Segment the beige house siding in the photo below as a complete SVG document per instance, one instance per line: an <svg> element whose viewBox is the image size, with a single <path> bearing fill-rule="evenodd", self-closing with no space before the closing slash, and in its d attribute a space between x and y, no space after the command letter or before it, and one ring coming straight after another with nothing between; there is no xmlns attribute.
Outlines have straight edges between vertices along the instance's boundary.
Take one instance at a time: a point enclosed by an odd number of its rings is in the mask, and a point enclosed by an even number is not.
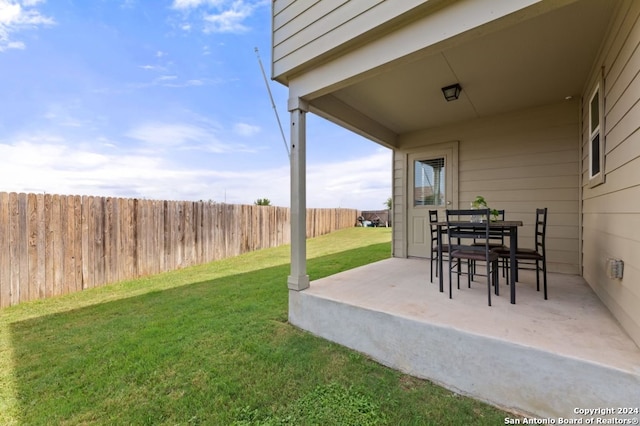
<svg viewBox="0 0 640 426"><path fill-rule="evenodd" d="M405 155L394 150L392 160L393 164L392 175L393 183L392 187L393 213L392 221L393 225L392 230L392 251L393 256L402 258L407 257L405 237L407 231L405 223L406 209L405 201L406 197L406 192Z"/></svg>
<svg viewBox="0 0 640 426"><path fill-rule="evenodd" d="M494 21L501 21L500 25L507 25L545 10L554 8L568 1L544 2L537 0L511 0L507 2L496 2L492 0L475 0L464 2L453 2L446 0L321 0L273 0L272 77L288 85L295 78L306 80L295 84L303 87L295 90L302 96L341 82L347 79L423 50L422 54L437 54L442 48L441 43L450 42L461 35L468 39L487 31L482 25ZM335 61L347 53L354 54L352 64L343 64ZM538 5L532 10L519 13L532 5ZM328 63L336 66L327 69Z"/></svg>
<svg viewBox="0 0 640 426"><path fill-rule="evenodd" d="M404 163L396 160L408 150L415 151L416 147L459 139L458 196L460 207L468 206L476 195L484 195L492 208L505 209L508 219L521 220L526 224L519 232L519 243L523 246L533 246L534 218L535 208L548 207L549 211L547 235L548 265L550 271L579 274L579 118L577 101L567 101L556 104L439 128L407 135L401 138L402 150L395 155L394 182L394 194L401 194L405 185L397 176L405 176ZM406 241L406 235L399 235L406 230L394 229L394 242ZM407 220L396 213L394 227ZM396 256L403 252L399 249L395 249Z"/></svg>
<svg viewBox="0 0 640 426"><path fill-rule="evenodd" d="M289 87L290 100L303 99L310 104L310 111L359 132L396 151L393 155L393 255L404 258L410 253L407 244L410 225L407 158L421 147L455 140L459 142L458 165L456 169L458 206L465 207L477 195L483 195L493 207L506 209L508 219L522 219L526 225L520 231L520 245L532 246L535 207L549 207L548 246L549 271L581 274L636 342L640 344L640 248L640 66L640 0L621 1L583 93L572 93L577 99L565 102L561 100L567 93L558 93L558 103L405 134L401 128L388 127L342 102L349 94L349 88L394 67L433 56L477 38L526 21L573 2L569 0L554 1L518 0L499 2L492 0L472 0L461 2L442 0L358 0L273 0L272 77ZM588 180L588 100L602 72L604 76L605 183L593 187ZM621 281L607 278L606 267L608 257L625 261L624 277Z"/></svg>
<svg viewBox="0 0 640 426"><path fill-rule="evenodd" d="M640 133L640 1L627 1L620 8L600 57L594 69L589 87L585 87L582 122L582 142L583 249L582 258L584 278L636 342L640 343ZM594 187L589 184L589 162L588 105L590 94L604 68L605 122L605 183ZM610 279L606 271L607 258L623 259L624 263L624 279Z"/></svg>
<svg viewBox="0 0 640 426"><path fill-rule="evenodd" d="M373 28L388 19L387 15L376 14L375 10L384 0L355 1L341 0L305 1L283 0L275 0L273 4L273 59L274 69L290 70L301 64L327 53L344 43ZM407 1L397 7L399 11L425 1Z"/></svg>

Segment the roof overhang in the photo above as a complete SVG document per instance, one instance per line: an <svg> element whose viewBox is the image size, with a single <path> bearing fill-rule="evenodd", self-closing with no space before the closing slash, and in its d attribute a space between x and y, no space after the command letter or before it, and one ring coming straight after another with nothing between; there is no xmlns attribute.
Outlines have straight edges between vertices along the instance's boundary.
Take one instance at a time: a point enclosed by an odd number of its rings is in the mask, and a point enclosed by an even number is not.
<svg viewBox="0 0 640 426"><path fill-rule="evenodd" d="M388 147L397 147L402 135L426 129L527 108L559 102L568 97L580 97L604 40L617 1L581 0L551 9L538 8L536 14L523 10L519 17L507 17L451 39L366 72L339 84L329 85L311 93L301 93L309 103L312 112ZM458 82L463 88L458 100L446 102L440 88ZM349 63L349 51L330 60ZM296 78L289 80L289 88L296 93Z"/></svg>

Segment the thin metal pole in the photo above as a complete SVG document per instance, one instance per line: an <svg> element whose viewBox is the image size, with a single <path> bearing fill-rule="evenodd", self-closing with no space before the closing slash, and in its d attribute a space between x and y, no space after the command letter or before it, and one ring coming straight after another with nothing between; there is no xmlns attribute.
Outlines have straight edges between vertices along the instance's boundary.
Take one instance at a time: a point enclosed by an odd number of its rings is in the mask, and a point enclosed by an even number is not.
<svg viewBox="0 0 640 426"><path fill-rule="evenodd" d="M276 107L268 81L259 53L258 48L256 47L254 48L260 67L265 83L272 105L277 121L285 147L287 154L289 158L291 157L288 144L281 123Z"/></svg>

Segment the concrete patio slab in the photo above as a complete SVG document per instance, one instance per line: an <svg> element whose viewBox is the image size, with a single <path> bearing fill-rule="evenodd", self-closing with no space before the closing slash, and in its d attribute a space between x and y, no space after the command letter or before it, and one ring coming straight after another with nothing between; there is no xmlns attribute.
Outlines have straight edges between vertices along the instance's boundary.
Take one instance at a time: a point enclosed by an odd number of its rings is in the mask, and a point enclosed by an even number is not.
<svg viewBox="0 0 640 426"><path fill-rule="evenodd" d="M290 291L289 316L291 324L366 354L383 364L415 376L428 379L460 393L474 397L514 412L542 418L579 418L579 410L607 407L638 407L640 399L640 350L580 276L549 274L549 300L544 301L542 293L535 290L535 276L532 271L522 271L517 288L517 304L509 304L509 288L501 278L500 296L492 296L492 307L487 306L485 282L474 282L469 289L464 282L459 290L454 287L453 298L449 300L447 280L444 293L439 293L438 285L429 282L429 262L425 260L392 258L315 281L304 291Z"/></svg>

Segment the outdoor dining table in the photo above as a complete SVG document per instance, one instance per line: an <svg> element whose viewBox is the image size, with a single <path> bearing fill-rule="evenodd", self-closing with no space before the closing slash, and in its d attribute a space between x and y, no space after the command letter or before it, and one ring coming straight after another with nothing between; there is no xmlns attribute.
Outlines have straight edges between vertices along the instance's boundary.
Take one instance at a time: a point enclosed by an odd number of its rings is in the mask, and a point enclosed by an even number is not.
<svg viewBox="0 0 640 426"><path fill-rule="evenodd" d="M490 221L490 230L500 230L505 236L509 236L510 260L510 300L511 304L516 304L516 290L517 270L518 270L516 257L517 245L517 237L518 227L523 226L523 221ZM439 280L439 291L444 293L442 266L443 266L442 251L442 234L446 233L447 221L434 223L437 227L438 244ZM464 221L460 222L456 221L449 224L473 231L485 228L483 223Z"/></svg>

